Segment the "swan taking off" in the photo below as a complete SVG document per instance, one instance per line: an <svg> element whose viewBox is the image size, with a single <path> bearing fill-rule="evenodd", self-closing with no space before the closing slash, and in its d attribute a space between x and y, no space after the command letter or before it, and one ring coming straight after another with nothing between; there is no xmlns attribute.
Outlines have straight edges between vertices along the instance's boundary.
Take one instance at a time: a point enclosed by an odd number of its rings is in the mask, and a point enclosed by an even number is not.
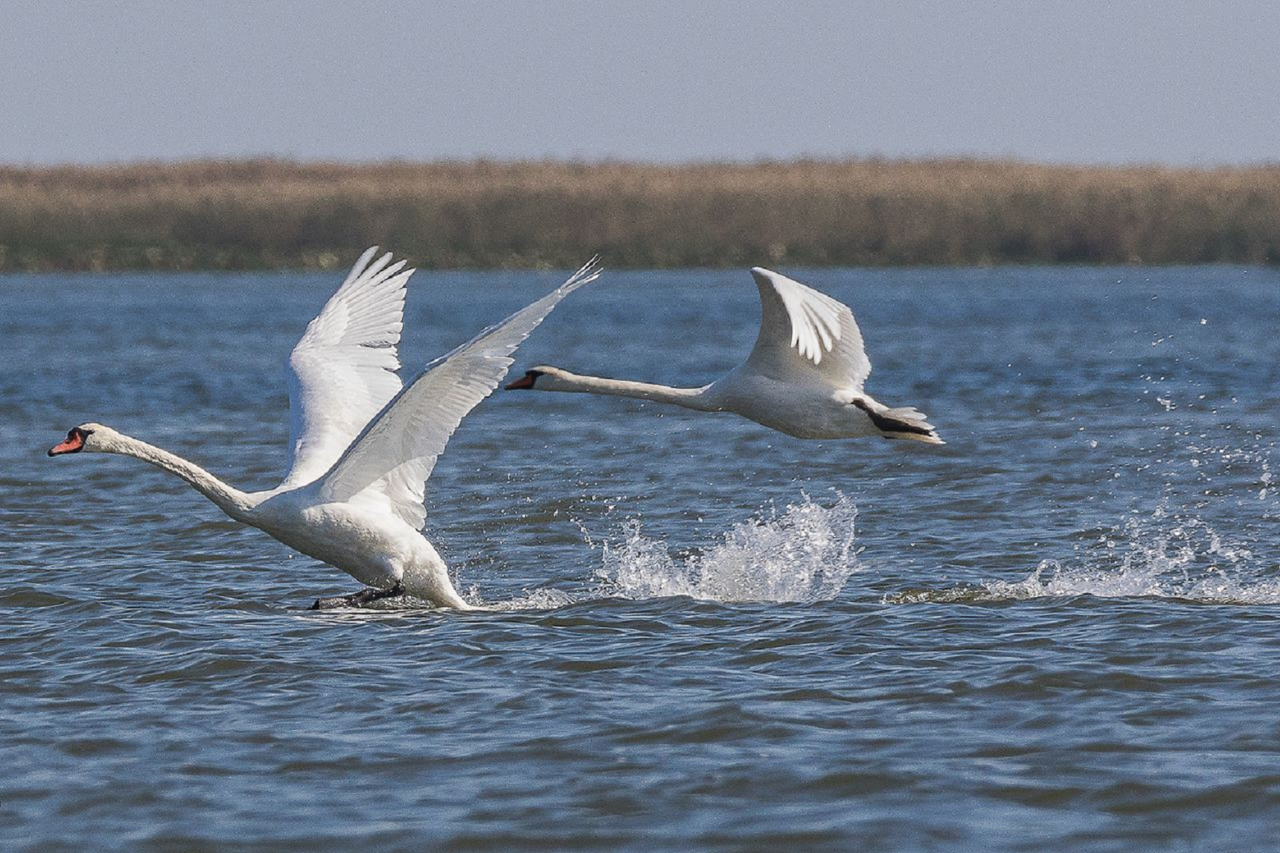
<svg viewBox="0 0 1280 853"><path fill-rule="evenodd" d="M505 388L616 395L672 404L700 411L734 413L781 432L801 439L832 439L874 435L933 444L944 444L924 416L913 408L889 408L863 393L863 385L872 368L851 310L839 301L778 273L758 267L752 269L764 310L758 339L745 362L718 381L699 388L682 388L580 375L550 366L535 366Z"/></svg>
<svg viewBox="0 0 1280 853"><path fill-rule="evenodd" d="M377 246L366 251L293 349L288 364L291 425L289 470L278 488L252 493L240 491L187 460L94 422L76 426L48 456L95 451L133 456L181 477L235 520L256 527L295 550L346 571L369 588L348 596L318 600L312 609L358 605L391 596L407 594L447 608L470 609L451 584L444 562L420 531L425 519L425 482L460 421L497 387L513 362L512 353L566 295L599 277L599 268L594 258L554 291L427 366L403 388L397 372L406 283L413 271L387 253L373 261Z"/></svg>

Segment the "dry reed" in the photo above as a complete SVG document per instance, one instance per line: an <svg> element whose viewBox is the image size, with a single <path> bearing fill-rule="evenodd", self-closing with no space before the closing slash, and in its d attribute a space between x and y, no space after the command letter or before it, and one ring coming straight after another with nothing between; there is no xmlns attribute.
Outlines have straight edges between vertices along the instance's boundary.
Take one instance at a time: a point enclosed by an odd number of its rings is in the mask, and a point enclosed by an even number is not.
<svg viewBox="0 0 1280 853"><path fill-rule="evenodd" d="M1280 166L1198 169L1147 167L1072 167L983 160L900 161L857 159L664 166L621 163L505 162L482 161L351 165L264 160L151 163L94 167L0 167L0 270L39 270L331 268L346 263L368 243L391 247L425 267L573 266L597 251L614 267L1047 263L1264 263L1280 261Z"/></svg>

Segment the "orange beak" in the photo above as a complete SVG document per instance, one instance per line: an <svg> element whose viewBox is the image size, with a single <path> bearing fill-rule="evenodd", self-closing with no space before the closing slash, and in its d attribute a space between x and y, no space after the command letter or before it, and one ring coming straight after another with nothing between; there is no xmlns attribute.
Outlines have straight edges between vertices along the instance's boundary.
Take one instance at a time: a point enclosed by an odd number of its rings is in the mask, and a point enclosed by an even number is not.
<svg viewBox="0 0 1280 853"><path fill-rule="evenodd" d="M73 429L64 441L49 450L47 455L51 457L68 453L72 453L80 451L83 447L84 443L84 434L78 430Z"/></svg>
<svg viewBox="0 0 1280 853"><path fill-rule="evenodd" d="M506 385L504 390L512 390L529 389L534 387L536 376L526 375Z"/></svg>

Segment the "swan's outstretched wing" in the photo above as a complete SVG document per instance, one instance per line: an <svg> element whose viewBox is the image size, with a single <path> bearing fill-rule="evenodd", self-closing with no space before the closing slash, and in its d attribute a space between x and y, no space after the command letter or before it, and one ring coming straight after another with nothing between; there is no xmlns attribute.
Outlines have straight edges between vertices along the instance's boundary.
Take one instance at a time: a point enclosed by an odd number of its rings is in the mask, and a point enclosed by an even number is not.
<svg viewBox="0 0 1280 853"><path fill-rule="evenodd" d="M818 372L827 381L839 387L860 390L871 369L860 331L849 308L833 298L780 274L758 267L751 270L759 290L763 312L760 333L747 363L767 375L790 379L806 373Z"/></svg>
<svg viewBox="0 0 1280 853"><path fill-rule="evenodd" d="M408 521L415 517L421 522L423 485L460 421L495 389L513 362L512 353L565 296L597 278L600 270L594 258L557 289L429 365L392 400L351 445L323 480L322 494L335 501L346 500L371 487L388 496L395 511ZM413 513L410 501L418 505Z"/></svg>
<svg viewBox="0 0 1280 853"><path fill-rule="evenodd" d="M401 388L397 347L401 334L406 282L415 270L404 268L405 260L392 264L391 252L373 260L377 246L369 248L357 261L345 280L310 324L289 357L287 374L291 408L290 467L281 486L290 488L311 482L328 470L357 435Z"/></svg>

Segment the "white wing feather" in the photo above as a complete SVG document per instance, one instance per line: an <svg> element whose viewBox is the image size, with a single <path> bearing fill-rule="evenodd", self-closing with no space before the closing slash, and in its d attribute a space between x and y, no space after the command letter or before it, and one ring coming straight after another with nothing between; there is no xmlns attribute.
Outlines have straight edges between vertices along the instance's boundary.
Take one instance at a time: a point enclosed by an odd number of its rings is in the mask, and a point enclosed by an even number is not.
<svg viewBox="0 0 1280 853"><path fill-rule="evenodd" d="M405 260L392 264L391 252L373 260L377 246L369 248L357 261L343 283L309 325L290 356L287 370L291 413L289 469L281 485L287 489L310 483L329 469L365 425L401 388L397 347L401 335L406 282L415 270L405 268Z"/></svg>
<svg viewBox="0 0 1280 853"><path fill-rule="evenodd" d="M598 277L600 270L594 257L557 289L431 364L402 390L363 431L332 468L322 484L322 494L330 500L344 501L370 488L388 496L402 518L415 502L419 521L426 516L421 508L425 480L430 476L437 458L464 417L496 388L513 362L512 353L564 297Z"/></svg>
<svg viewBox="0 0 1280 853"><path fill-rule="evenodd" d="M760 294L763 314L760 332L748 362L765 374L785 378L816 371L845 388L860 390L871 369L861 334L851 311L846 305L801 283L769 270L757 267L751 270Z"/></svg>

